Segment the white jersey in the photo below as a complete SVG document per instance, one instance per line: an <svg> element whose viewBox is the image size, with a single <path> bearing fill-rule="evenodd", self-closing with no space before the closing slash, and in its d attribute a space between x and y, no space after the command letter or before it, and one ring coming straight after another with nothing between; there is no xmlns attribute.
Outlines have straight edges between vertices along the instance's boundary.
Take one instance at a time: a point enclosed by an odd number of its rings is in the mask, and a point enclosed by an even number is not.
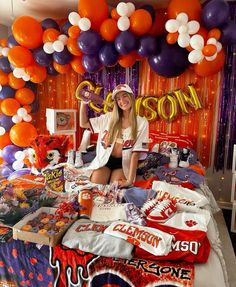
<svg viewBox="0 0 236 287"><path fill-rule="evenodd" d="M148 125L148 121L143 117L137 116L137 125L138 129L136 142L131 139L131 127L125 128L127 129L122 129L123 148L122 149L122 166L124 174L128 179L131 156L132 152L136 151L143 152L147 152L148 150L149 130ZM106 138L108 134L109 123L111 118L111 112L105 114L98 117L89 119L92 131L99 134L98 137L96 149L96 157L91 163L88 169L93 170L97 169L106 165L112 152L115 142L114 142L106 148Z"/></svg>

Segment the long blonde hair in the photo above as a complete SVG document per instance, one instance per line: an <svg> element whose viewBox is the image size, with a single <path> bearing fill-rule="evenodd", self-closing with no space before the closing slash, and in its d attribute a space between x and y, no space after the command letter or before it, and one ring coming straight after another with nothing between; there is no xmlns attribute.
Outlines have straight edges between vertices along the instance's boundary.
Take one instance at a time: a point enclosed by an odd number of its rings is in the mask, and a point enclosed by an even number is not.
<svg viewBox="0 0 236 287"><path fill-rule="evenodd" d="M112 117L109 125L107 141L111 143L115 140L116 136L121 138L122 132L122 116L123 112L118 105L116 101L117 100L114 100L114 104L112 112ZM131 107L129 115L129 122L131 125L131 134L132 140L136 140L137 136L137 116L135 106L135 99L133 94L125 92L127 94L128 94L131 101ZM124 93L123 91L119 93Z"/></svg>

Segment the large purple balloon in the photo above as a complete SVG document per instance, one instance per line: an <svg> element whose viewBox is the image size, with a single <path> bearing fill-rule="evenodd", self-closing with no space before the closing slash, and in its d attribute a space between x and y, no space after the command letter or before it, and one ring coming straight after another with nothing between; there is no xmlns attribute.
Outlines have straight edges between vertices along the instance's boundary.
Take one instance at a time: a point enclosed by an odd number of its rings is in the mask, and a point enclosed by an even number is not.
<svg viewBox="0 0 236 287"><path fill-rule="evenodd" d="M225 45L231 45L236 44L236 23L233 21L229 21L229 22L225 24L220 27L221 31L221 35L220 42Z"/></svg>
<svg viewBox="0 0 236 287"><path fill-rule="evenodd" d="M12 121L12 116L8 116L3 114L0 114L0 126L1 126L8 132L14 124Z"/></svg>
<svg viewBox="0 0 236 287"><path fill-rule="evenodd" d="M69 23L71 22L68 21L64 23L60 30L61 30L61 33L67 35L68 37L68 32L69 28L73 25Z"/></svg>
<svg viewBox="0 0 236 287"><path fill-rule="evenodd" d="M3 165L1 169L0 167L0 175L5 178L9 177L9 176L13 171L12 167L10 166L12 165L4 165L4 167Z"/></svg>
<svg viewBox="0 0 236 287"><path fill-rule="evenodd" d="M83 55L82 58L82 64L86 71L90 73L94 73L98 71L102 68L102 65L99 59L98 55Z"/></svg>
<svg viewBox="0 0 236 287"><path fill-rule="evenodd" d="M12 72L12 70L10 64L10 63L7 57L4 57L0 58L0 71L1 69L4 73L8 73L7 74Z"/></svg>
<svg viewBox="0 0 236 287"><path fill-rule="evenodd" d="M35 49L33 53L33 56L35 60L39 65L47 67L48 65L49 67L49 65L52 60L52 55L50 54L45 53L42 47Z"/></svg>
<svg viewBox="0 0 236 287"><path fill-rule="evenodd" d="M2 149L2 156L5 162L9 163L7 164L11 164L16 160L15 158L15 154L17 151L21 151L23 149L15 145L8 145L6 146Z"/></svg>
<svg viewBox="0 0 236 287"><path fill-rule="evenodd" d="M56 21L51 18L48 18L44 19L41 23L41 27L42 25L43 30L45 30L49 28L53 28L57 30L60 30L59 26Z"/></svg>
<svg viewBox="0 0 236 287"><path fill-rule="evenodd" d="M92 55L97 54L100 49L102 45L102 39L100 35L95 31L91 30L87 31L82 32L78 38L78 46L83 53L88 55Z"/></svg>
<svg viewBox="0 0 236 287"><path fill-rule="evenodd" d="M8 38L8 47L11 48L15 46L18 46L19 44L15 39L13 35L10 35Z"/></svg>
<svg viewBox="0 0 236 287"><path fill-rule="evenodd" d="M100 48L99 54L99 58L101 62L104 66L110 67L115 65L117 63L119 55L117 52L113 43L105 43L101 49Z"/></svg>
<svg viewBox="0 0 236 287"><path fill-rule="evenodd" d="M56 50L53 54L53 58L57 64L64 65L70 63L70 61L71 61L73 57L71 53L68 51L67 47L64 47L63 51L61 52L56 52Z"/></svg>
<svg viewBox="0 0 236 287"><path fill-rule="evenodd" d="M222 25L228 21L229 17L229 6L227 2L223 0L212 0L209 2L203 7L201 15L203 23L205 27L210 29L216 27L218 27Z"/></svg>
<svg viewBox="0 0 236 287"><path fill-rule="evenodd" d="M0 92L0 99L13 98L14 98L15 94L15 90L9 86L8 85L4 85L3 84L2 89Z"/></svg>
<svg viewBox="0 0 236 287"><path fill-rule="evenodd" d="M146 35L142 37L141 37L139 41L138 52L139 55L143 57L148 57L156 53L157 51L157 39L154 37L150 35Z"/></svg>
<svg viewBox="0 0 236 287"><path fill-rule="evenodd" d="M166 77L174 77L178 76L184 72L190 64L188 60L188 52L186 49L182 49L178 44L172 45L168 44L164 38L162 38L158 40L158 45L160 49L158 53L154 55L149 57L148 60L149 64L154 71L159 75Z"/></svg>
<svg viewBox="0 0 236 287"><path fill-rule="evenodd" d="M132 32L128 31L124 31L120 33L115 40L115 47L118 53L122 55L126 55L137 48L137 40L135 36Z"/></svg>

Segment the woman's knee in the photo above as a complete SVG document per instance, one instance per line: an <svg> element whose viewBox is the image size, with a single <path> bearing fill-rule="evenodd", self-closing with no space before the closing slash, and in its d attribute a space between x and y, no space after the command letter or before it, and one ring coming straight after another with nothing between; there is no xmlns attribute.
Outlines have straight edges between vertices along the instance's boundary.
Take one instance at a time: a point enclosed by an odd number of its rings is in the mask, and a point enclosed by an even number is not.
<svg viewBox="0 0 236 287"><path fill-rule="evenodd" d="M100 168L96 170L94 170L90 178L90 181L94 183L101 184L107 184L109 180L111 172L109 168L105 167L101 167L103 168Z"/></svg>

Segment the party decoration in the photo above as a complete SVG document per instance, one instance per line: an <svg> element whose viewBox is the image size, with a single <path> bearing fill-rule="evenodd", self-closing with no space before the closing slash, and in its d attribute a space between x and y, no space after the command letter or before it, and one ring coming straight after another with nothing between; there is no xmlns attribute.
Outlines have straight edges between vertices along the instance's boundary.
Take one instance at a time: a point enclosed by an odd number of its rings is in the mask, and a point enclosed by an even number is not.
<svg viewBox="0 0 236 287"><path fill-rule="evenodd" d="M230 21L221 26L221 35L220 42L223 44L228 45L232 45L236 43L236 23L234 21Z"/></svg>
<svg viewBox="0 0 236 287"><path fill-rule="evenodd" d="M158 47L156 38L150 35L146 35L141 37L139 43L138 50L137 50L139 55L143 57L147 57L154 54L157 50Z"/></svg>
<svg viewBox="0 0 236 287"><path fill-rule="evenodd" d="M22 105L28 105L32 103L34 101L35 97L35 96L32 90L28 88L21 88L16 91L15 99Z"/></svg>
<svg viewBox="0 0 236 287"><path fill-rule="evenodd" d="M12 144L10 137L8 132L4 133L6 134L0 135L0 149L2 149L6 146Z"/></svg>
<svg viewBox="0 0 236 287"><path fill-rule="evenodd" d="M33 63L33 58L32 54L27 48L20 46L15 46L9 50L8 57L10 63L16 67L17 67L21 68L26 67Z"/></svg>
<svg viewBox="0 0 236 287"><path fill-rule="evenodd" d="M9 86L7 85L3 85L1 90L0 93L0 99L14 98L15 94L15 90Z"/></svg>
<svg viewBox="0 0 236 287"><path fill-rule="evenodd" d="M4 99L1 103L1 106L0 107L3 113L8 116L12 116L17 113L18 108L20 108L20 104L16 99L10 98L6 98L8 99Z"/></svg>
<svg viewBox="0 0 236 287"><path fill-rule="evenodd" d="M99 71L100 68L102 68L102 65L99 59L98 55L83 55L82 58L82 64L86 71L90 73L94 73L98 71Z"/></svg>
<svg viewBox="0 0 236 287"><path fill-rule="evenodd" d="M132 15L130 17L130 29L134 34L139 36L149 32L150 28L151 30L152 22L152 18L148 12L146 10L142 9L137 9L139 10L134 11Z"/></svg>
<svg viewBox="0 0 236 287"><path fill-rule="evenodd" d="M8 76L9 82L9 86L12 88L18 90L16 89L20 89L24 87L25 86L25 82L24 80L20 78L16 78L13 73L10 73Z"/></svg>
<svg viewBox="0 0 236 287"><path fill-rule="evenodd" d="M41 25L42 29L45 30L51 28L58 30L60 29L58 24L54 19L50 18L45 18L47 19L42 20Z"/></svg>
<svg viewBox="0 0 236 287"><path fill-rule="evenodd" d="M31 141L37 136L37 132L35 127L30 123L25 122L21 122L16 124L11 128L9 135L10 135L11 142L20 147L25 147L30 146ZM26 132L27 130L27 134Z"/></svg>
<svg viewBox="0 0 236 287"><path fill-rule="evenodd" d="M19 44L15 39L13 35L11 35L8 37L8 41L7 44L9 48L11 48L15 46L19 45Z"/></svg>
<svg viewBox="0 0 236 287"><path fill-rule="evenodd" d="M79 48L77 44L77 39L76 39L69 37L67 41L67 48L70 53L75 56L80 56L82 55L82 51Z"/></svg>
<svg viewBox="0 0 236 287"><path fill-rule="evenodd" d="M132 67L136 61L136 51L133 51L128 54L124 55L120 55L119 58L118 62L120 66L122 66L124 68Z"/></svg>
<svg viewBox="0 0 236 287"><path fill-rule="evenodd" d="M199 0L190 0L192 1L186 0L172 0L169 2L168 9L168 18L171 19L175 19L178 14L182 12L187 14L189 20L193 20L200 21L201 17L202 7L201 9L201 4Z"/></svg>
<svg viewBox="0 0 236 287"><path fill-rule="evenodd" d="M35 83L39 83L43 82L46 78L47 76L47 72L46 68L35 63L35 64L32 65L26 68L26 72L30 77L31 82Z"/></svg>
<svg viewBox="0 0 236 287"><path fill-rule="evenodd" d="M161 35L165 33L166 32L165 28L165 24L168 19L167 10L168 9L162 8L161 9L157 9L155 12L155 18L152 24L152 26L149 32L150 35L155 36Z"/></svg>
<svg viewBox="0 0 236 287"><path fill-rule="evenodd" d="M74 58L70 63L73 70L79 74L82 75L85 73L85 69L82 64L82 57L74 57Z"/></svg>
<svg viewBox="0 0 236 287"><path fill-rule="evenodd" d="M0 114L0 126L4 128L6 132L7 130L7 133L14 124L12 121L12 117L11 116L3 115L5 114Z"/></svg>
<svg viewBox="0 0 236 287"><path fill-rule="evenodd" d="M97 53L101 47L102 45L102 41L101 37L96 31L90 30L91 31L82 32L79 37L78 40L78 46L83 53L89 55L93 55Z"/></svg>
<svg viewBox="0 0 236 287"><path fill-rule="evenodd" d="M104 66L110 67L114 66L117 62L119 56L117 52L113 43L105 43L101 49L100 48L99 54L99 58L101 62Z"/></svg>
<svg viewBox="0 0 236 287"><path fill-rule="evenodd" d="M4 147L2 151L2 156L5 162L9 164L12 164L15 160L15 154L17 151L21 151L22 150L21 148L14 145L8 145Z"/></svg>
<svg viewBox="0 0 236 287"><path fill-rule="evenodd" d="M43 66L48 66L52 60L52 56L50 54L46 53L42 47L39 48L34 50L33 55L34 60L40 65ZM63 48L64 50L64 46L63 44Z"/></svg>
<svg viewBox="0 0 236 287"><path fill-rule="evenodd" d="M100 29L100 33L103 39L109 42L111 42L115 40L119 33L119 29L118 29L116 21L113 19L106 19L101 25Z"/></svg>
<svg viewBox="0 0 236 287"><path fill-rule="evenodd" d="M130 53L131 51L135 50L137 45L137 41L135 35L129 31L123 31L125 32L121 32L117 37L115 41L115 47L118 53L122 54L120 55L125 55Z"/></svg>
<svg viewBox="0 0 236 287"><path fill-rule="evenodd" d="M0 85L6 85L8 82L8 75L2 71L0 69Z"/></svg>

